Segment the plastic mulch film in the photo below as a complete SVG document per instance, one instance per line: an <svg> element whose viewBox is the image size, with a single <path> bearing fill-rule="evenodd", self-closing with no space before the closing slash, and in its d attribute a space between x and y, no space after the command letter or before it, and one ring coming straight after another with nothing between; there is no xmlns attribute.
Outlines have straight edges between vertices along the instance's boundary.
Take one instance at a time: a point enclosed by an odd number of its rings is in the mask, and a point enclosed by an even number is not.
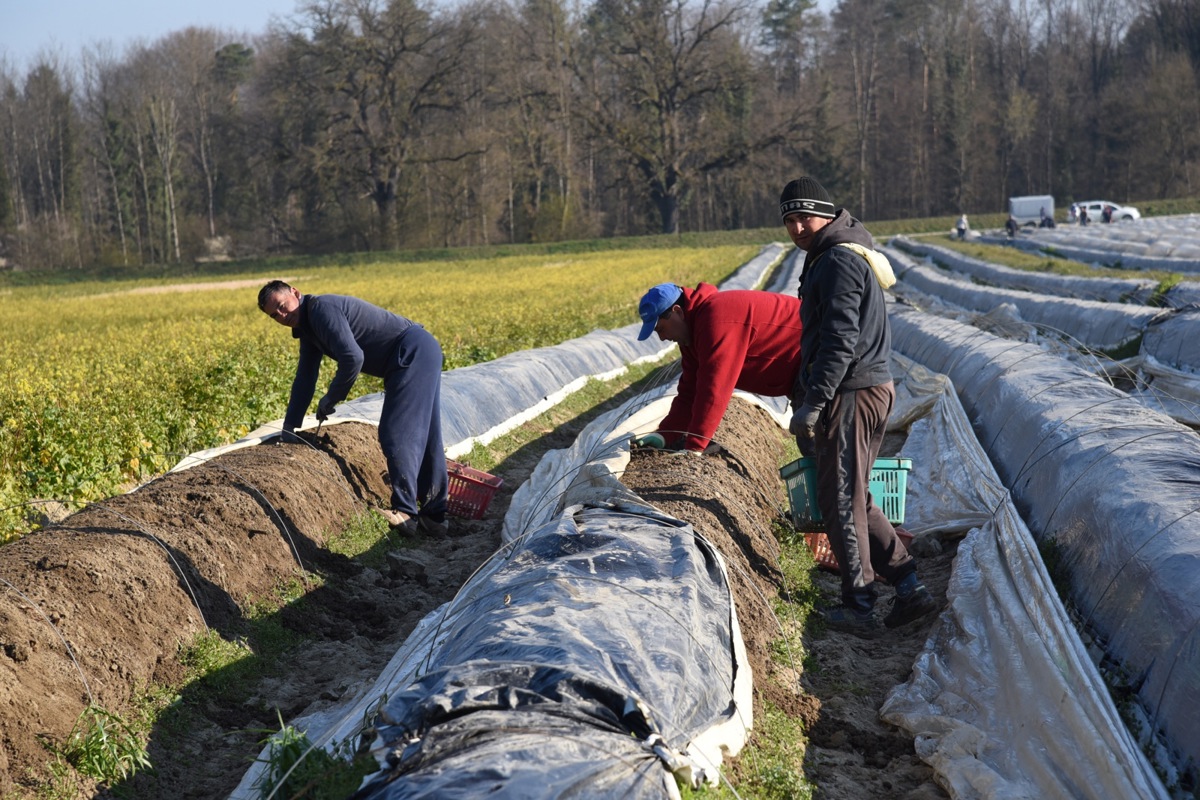
<svg viewBox="0 0 1200 800"><path fill-rule="evenodd" d="M1191 273L1200 271L1200 215L1157 216L1129 222L1123 221L1114 224L1060 225L1052 229L1025 229L1014 239L996 235L981 235L980 241L990 244L1002 244L1058 257L1063 257L1086 263L1126 269L1157 270Z"/></svg>
<svg viewBox="0 0 1200 800"><path fill-rule="evenodd" d="M943 267L962 274L989 286L1032 292L1058 297L1066 297L1109 302L1141 304L1151 297L1158 284L1155 280L1091 276L1060 275L1051 273L1016 269L970 257L949 248L940 247L900 236L890 239L891 246L919 257L928 258Z"/></svg>
<svg viewBox="0 0 1200 800"><path fill-rule="evenodd" d="M1058 567L1069 581L1069 596L1086 628L1118 666L1145 713L1145 732L1160 733L1167 744L1169 760L1191 772L1200 749L1200 718L1192 712L1200 695L1200 583L1194 579L1200 566L1200 447L1195 433L1069 362L1029 345L1005 340L955 322L900 309L893 316L894 345L903 353L950 378L984 448L1035 536L1058 555Z"/></svg>
<svg viewBox="0 0 1200 800"><path fill-rule="evenodd" d="M1189 307L1175 312L1168 317L1148 327L1145 333L1140 349L1141 353L1152 357L1159 363L1185 371L1200 372L1200 349L1195 345L1200 339L1200 307Z"/></svg>
<svg viewBox="0 0 1200 800"><path fill-rule="evenodd" d="M934 267L916 266L901 273L899 279L905 286L965 309L984 313L1002 304L1009 304L1017 308L1024 320L1059 332L1090 348L1099 349L1114 349L1134 341L1153 320L1172 313L1163 309L1069 298L1048 297L1021 291L977 285L964 278L957 279Z"/></svg>
<svg viewBox="0 0 1200 800"><path fill-rule="evenodd" d="M672 773L682 773L687 784L717 777L721 754L690 746L715 722L736 717L732 599L720 557L688 525L632 503L608 508L572 507L553 522L525 535L460 593L443 625L449 632L424 660L419 678L388 700L378 732L388 752L386 767L359 793L358 798L483 797L501 788L505 797L678 797Z"/></svg>

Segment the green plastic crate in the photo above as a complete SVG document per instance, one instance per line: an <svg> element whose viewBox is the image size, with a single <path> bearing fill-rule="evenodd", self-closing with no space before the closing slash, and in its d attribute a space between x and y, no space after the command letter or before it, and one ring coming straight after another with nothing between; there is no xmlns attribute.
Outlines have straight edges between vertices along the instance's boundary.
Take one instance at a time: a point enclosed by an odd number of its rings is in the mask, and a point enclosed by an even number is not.
<svg viewBox="0 0 1200 800"><path fill-rule="evenodd" d="M825 531L825 525L816 501L816 464L814 458L801 458L782 467L780 473L786 484L793 522L799 531ZM907 475L912 467L911 459L878 458L874 463L869 482L869 490L874 502L893 524L904 523L907 482Z"/></svg>

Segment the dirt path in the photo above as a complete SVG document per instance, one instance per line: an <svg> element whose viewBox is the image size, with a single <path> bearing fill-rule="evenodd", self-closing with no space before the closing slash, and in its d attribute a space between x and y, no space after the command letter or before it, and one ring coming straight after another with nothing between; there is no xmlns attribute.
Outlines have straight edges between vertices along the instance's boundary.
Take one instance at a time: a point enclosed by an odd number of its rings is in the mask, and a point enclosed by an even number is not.
<svg viewBox="0 0 1200 800"><path fill-rule="evenodd" d="M587 420L579 418L511 455L498 470L506 482L482 521L455 520L453 536L378 547L409 552L413 560L388 559L380 569L368 568L324 549L330 533L385 496L384 467L372 427L352 423L328 427L310 444L268 445L231 452L193 470L171 474L131 494L114 497L0 550L0 576L21 592L5 589L0 615L0 791L26 793L49 759L38 737L61 743L91 695L103 708L124 712L142 686L180 680L179 646L210 627L231 642L246 635L250 602L289 580L308 577L308 595L272 618L281 630L308 639L286 659L288 669L259 681L248 697L188 689L176 701L191 705L199 721L185 729L161 724L151 735L150 754L157 770L118 787L124 797L220 798L233 789L260 748L259 741L283 720L332 704L374 679L420 618L452 597L464 580L499 544L499 527L513 490L523 482L546 449L567 446ZM690 522L724 552L733 570L739 614L755 672L758 696L804 719L811 737L805 768L822 798L944 797L913 753L912 740L879 721L877 711L889 687L905 678L927 629L892 632L872 643L837 634L803 633L809 666L802 675L774 667L768 653L780 630L770 605L782 587L772 523L781 512L783 497L775 466L780 454L778 429L758 410L735 401L717 438L739 444L724 456L689 459L652 454L635 458L624 480L651 502ZM950 554L922 567L922 575L936 594L943 594ZM836 581L825 575L821 585L836 596ZM78 664L66 656L67 642Z"/></svg>

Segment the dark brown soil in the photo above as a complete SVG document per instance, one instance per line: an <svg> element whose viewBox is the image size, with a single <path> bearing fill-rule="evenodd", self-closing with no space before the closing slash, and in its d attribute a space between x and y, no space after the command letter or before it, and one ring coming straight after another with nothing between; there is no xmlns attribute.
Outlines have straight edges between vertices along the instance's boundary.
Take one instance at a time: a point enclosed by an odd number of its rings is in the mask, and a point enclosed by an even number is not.
<svg viewBox="0 0 1200 800"><path fill-rule="evenodd" d="M350 520L380 502L387 488L374 427L351 423L327 427L308 443L245 448L98 504L0 550L0 796L30 797L51 759L43 742L62 744L88 701L130 717L134 699L151 684L178 685L187 670L180 660L181 646L209 628L231 642L245 640L247 614L282 585L301 580L308 588L304 599L273 615L280 628L305 638L286 658L288 669L261 680L248 696L230 697L209 687L182 689L175 702L188 705L196 722L184 728L162 724L151 733L150 754L156 772L140 775L118 787L123 797L221 798L237 785L268 731L303 712L317 710L372 682L420 618L452 597L475 568L499 546L500 523L513 492L530 473L544 450L567 446L587 420L570 421L512 456L496 470L506 481L481 521L454 520L450 537L380 542L382 550L408 550L426 568L421 575L402 565L374 569L328 551L325 543ZM911 738L878 720L878 709L890 687L906 678L930 622L870 642L803 629L804 654L794 654L795 671L773 666L769 644L802 619L776 619L771 602L785 588L772 523L779 519L785 502L776 467L782 451L778 429L757 409L735 400L716 438L731 445L726 453L705 458L636 453L624 481L650 502L687 521L719 547L728 561L759 698L804 719L810 738L805 770L823 798L945 798L914 753ZM922 563L922 578L942 597L951 560L948 553ZM821 573L823 592L836 598L836 577ZM76 795L85 798L103 793L87 784Z"/></svg>

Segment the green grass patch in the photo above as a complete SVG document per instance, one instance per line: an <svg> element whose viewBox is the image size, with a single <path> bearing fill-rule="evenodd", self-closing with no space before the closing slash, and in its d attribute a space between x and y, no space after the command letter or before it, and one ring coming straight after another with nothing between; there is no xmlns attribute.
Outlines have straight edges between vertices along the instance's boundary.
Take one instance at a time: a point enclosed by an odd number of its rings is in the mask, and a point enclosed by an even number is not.
<svg viewBox="0 0 1200 800"><path fill-rule="evenodd" d="M353 516L341 532L327 538L326 549L333 553L343 555L369 567L378 568L386 564L386 548L379 547L380 542L389 538L390 531L388 525L381 515L368 511ZM397 542L395 546L405 546L404 542Z"/></svg>
<svg viewBox="0 0 1200 800"><path fill-rule="evenodd" d="M62 756L80 773L103 783L113 783L127 778L140 771L151 768L142 735L120 716L95 705L89 705L81 714L61 751Z"/></svg>
<svg viewBox="0 0 1200 800"><path fill-rule="evenodd" d="M261 798L307 798L311 800L343 800L356 792L364 777L378 771L378 765L374 757L364 748L353 742L336 743L331 750L315 746L304 732L284 724L280 715L280 729L262 742L267 748L266 766L253 787Z"/></svg>
<svg viewBox="0 0 1200 800"><path fill-rule="evenodd" d="M751 741L739 755L733 769L729 771L729 781L736 789L723 782L718 787L693 790L685 786L679 787L683 800L750 798L757 800L810 800L814 795L815 787L805 778L804 761L807 739L800 720L790 716L770 703L764 702L764 712L755 719L755 728Z"/></svg>

